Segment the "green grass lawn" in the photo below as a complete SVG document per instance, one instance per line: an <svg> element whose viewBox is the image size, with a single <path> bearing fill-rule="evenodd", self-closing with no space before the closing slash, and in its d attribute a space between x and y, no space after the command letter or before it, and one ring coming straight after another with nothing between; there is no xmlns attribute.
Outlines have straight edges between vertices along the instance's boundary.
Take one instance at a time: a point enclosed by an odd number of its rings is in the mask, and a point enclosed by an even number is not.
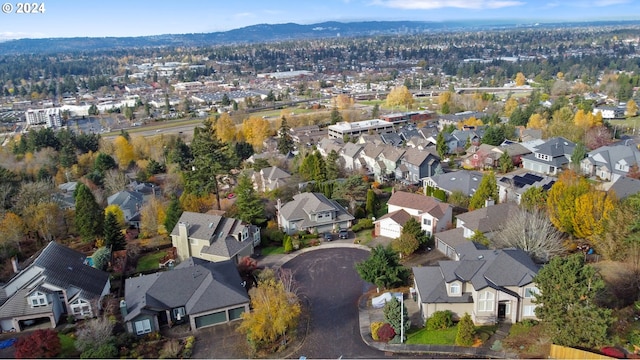
<svg viewBox="0 0 640 360"><path fill-rule="evenodd" d="M267 247L263 247L261 250L261 255L263 256L280 254L284 254L284 247L282 246L269 246Z"/></svg>
<svg viewBox="0 0 640 360"><path fill-rule="evenodd" d="M409 332L407 336L406 344L423 344L446 345L455 345L455 340L457 332L457 327L454 326L444 330L426 330L426 328L417 329L417 331Z"/></svg>
<svg viewBox="0 0 640 360"><path fill-rule="evenodd" d="M59 333L58 336L60 340L61 346L61 350L58 356L60 358L72 358L77 357L77 351L75 347L75 339L71 338L69 334L63 334Z"/></svg>
<svg viewBox="0 0 640 360"><path fill-rule="evenodd" d="M136 272L140 272L159 268L159 261L168 253L164 250L155 252L145 255L139 259L136 268Z"/></svg>

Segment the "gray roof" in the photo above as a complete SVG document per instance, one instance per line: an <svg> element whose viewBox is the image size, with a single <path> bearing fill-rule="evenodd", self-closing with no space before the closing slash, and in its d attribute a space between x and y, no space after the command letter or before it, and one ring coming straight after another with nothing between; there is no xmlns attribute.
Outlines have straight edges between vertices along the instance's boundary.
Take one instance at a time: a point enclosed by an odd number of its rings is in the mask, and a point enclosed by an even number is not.
<svg viewBox="0 0 640 360"><path fill-rule="evenodd" d="M464 170L460 170L442 174L438 174L431 176L431 180L436 183L437 187L444 190L449 193L451 193L457 190L468 196L472 196L475 192L483 177L483 174L479 172Z"/></svg>
<svg viewBox="0 0 640 360"><path fill-rule="evenodd" d="M183 212L178 222L171 233L172 236L178 236L180 223L188 224L188 238L208 241L209 245L202 248L203 253L231 258L243 250L252 245L253 240L251 236L247 237L244 241L239 241L237 237L239 233L242 233L245 227L249 227L249 235L254 233L254 226L243 222L239 219L223 217L219 215L197 213L193 212Z"/></svg>
<svg viewBox="0 0 640 360"><path fill-rule="evenodd" d="M499 230L507 219L509 214L513 213L518 210L518 205L513 203L503 203L482 208L458 215L456 218L464 222L464 227L473 231L478 230L485 233Z"/></svg>
<svg viewBox="0 0 640 360"><path fill-rule="evenodd" d="M125 297L128 313L124 321L131 321L145 310L162 311L184 306L187 314L192 315L221 308L249 303L249 298L246 291L242 285L235 263L229 260L221 262L210 262L202 259L188 258L172 270L130 278L125 280Z"/></svg>

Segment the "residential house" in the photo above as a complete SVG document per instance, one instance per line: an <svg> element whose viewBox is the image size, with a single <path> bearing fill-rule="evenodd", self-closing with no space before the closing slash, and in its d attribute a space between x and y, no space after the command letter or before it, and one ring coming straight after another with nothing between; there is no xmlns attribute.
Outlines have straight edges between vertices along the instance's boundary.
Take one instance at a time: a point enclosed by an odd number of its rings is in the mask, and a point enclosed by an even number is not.
<svg viewBox="0 0 640 360"><path fill-rule="evenodd" d="M211 262L191 257L184 260L173 269L129 278L125 280L125 300L121 302L120 306L128 332L139 336L159 330L163 326L171 326L188 322L192 331L199 329L240 319L242 314L249 311L250 300L234 261Z"/></svg>
<svg viewBox="0 0 640 360"><path fill-rule="evenodd" d="M512 174L503 176L497 179L497 183L500 203L513 202L520 204L522 194L532 187L542 187L545 191L550 189L555 182L555 178L543 175L528 172L523 174Z"/></svg>
<svg viewBox="0 0 640 360"><path fill-rule="evenodd" d="M455 319L459 319L466 313L470 314L473 321L476 325L494 324L500 321L513 323L528 319L536 319L534 299L539 292L533 280L539 269L526 252L518 249L488 250L467 246L458 260L439 261L437 266L413 267L413 273L417 299L422 317L426 320L437 311L450 310Z"/></svg>
<svg viewBox="0 0 640 360"><path fill-rule="evenodd" d="M275 166L264 168L257 172L253 172L252 179L255 189L261 192L267 192L272 191L286 184L291 175L287 172Z"/></svg>
<svg viewBox="0 0 640 360"><path fill-rule="evenodd" d="M59 322L69 316L79 319L98 315L102 298L110 292L109 274L87 265L87 257L83 254L55 242L50 242L27 262L20 272L1 288L0 297L2 304L0 308L0 325L3 331L24 331L32 325L49 324L51 328L55 328ZM14 270L17 271L18 264L14 262Z"/></svg>
<svg viewBox="0 0 640 360"><path fill-rule="evenodd" d="M426 195L427 187L431 187L436 189L440 189L449 195L456 191L459 191L469 197L474 194L484 175L480 172L464 170L460 170L452 172L436 174L423 179L423 187Z"/></svg>
<svg viewBox="0 0 640 360"><path fill-rule="evenodd" d="M434 149L424 150L420 150L412 148L407 148L400 159L400 164L395 171L395 178L406 183L413 184L418 183L423 179L431 176L437 173L440 166L440 159Z"/></svg>
<svg viewBox="0 0 640 360"><path fill-rule="evenodd" d="M534 149L533 154L529 154L522 157L522 162L524 168L532 171L545 174L556 175L562 169L568 165L571 161L571 156L576 145L572 142L562 137L555 137L548 140Z"/></svg>
<svg viewBox="0 0 640 360"><path fill-rule="evenodd" d="M360 145L349 142L347 142L340 150L339 154L342 159L344 164L344 168L351 171L358 170L363 168L363 164L360 159L360 154L364 147L363 145Z"/></svg>
<svg viewBox="0 0 640 360"><path fill-rule="evenodd" d="M112 195L107 198L108 205L117 205L123 212L125 222L131 226L140 227L141 215L140 211L145 202L143 193L127 190L123 190Z"/></svg>
<svg viewBox="0 0 640 360"><path fill-rule="evenodd" d="M328 199L322 193L310 193L306 192L295 195L293 200L283 205L278 202L277 216L279 227L286 233L291 234L301 231L307 231L310 233L318 233L332 231L349 228L352 224L354 217L336 201Z"/></svg>
<svg viewBox="0 0 640 360"><path fill-rule="evenodd" d="M181 262L190 257L194 257L214 262L232 260L237 263L240 258L253 254L254 247L260 244L260 228L254 225L248 224L234 218L229 218L218 215L189 212L184 211L170 235L173 246L177 248L178 258Z"/></svg>
<svg viewBox="0 0 640 360"><path fill-rule="evenodd" d="M430 236L437 232L443 231L452 221L452 206L435 198L418 194L400 191L394 191L388 202L388 213L375 221L375 234L381 236L392 238L396 238L401 235L402 227L412 216L421 224L421 228Z"/></svg>
<svg viewBox="0 0 640 360"><path fill-rule="evenodd" d="M586 157L580 162L580 166L582 173L588 176L595 176L606 181L614 181L621 177L627 176L633 166L639 167L640 163L640 152L634 143L629 146L622 144L607 146L603 146L588 153Z"/></svg>

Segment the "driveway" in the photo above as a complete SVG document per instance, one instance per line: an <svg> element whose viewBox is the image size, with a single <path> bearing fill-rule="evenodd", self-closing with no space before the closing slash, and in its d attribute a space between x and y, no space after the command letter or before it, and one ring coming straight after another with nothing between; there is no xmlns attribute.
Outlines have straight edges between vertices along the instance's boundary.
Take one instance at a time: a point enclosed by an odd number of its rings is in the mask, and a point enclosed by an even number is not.
<svg viewBox="0 0 640 360"><path fill-rule="evenodd" d="M300 287L300 293L309 299L311 315L311 325L303 346L291 357L296 358L303 356L311 358L384 358L385 354L366 345L361 338L359 324L358 299L370 286L360 278L355 269L354 264L367 258L370 253L364 250L348 248L332 248L312 251L299 255L282 266L292 270Z"/></svg>

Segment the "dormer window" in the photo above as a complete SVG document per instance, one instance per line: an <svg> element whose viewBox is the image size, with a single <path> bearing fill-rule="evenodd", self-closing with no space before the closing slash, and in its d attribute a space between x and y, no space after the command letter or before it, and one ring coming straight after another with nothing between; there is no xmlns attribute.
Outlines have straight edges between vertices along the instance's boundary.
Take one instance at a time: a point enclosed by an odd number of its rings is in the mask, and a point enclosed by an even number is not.
<svg viewBox="0 0 640 360"><path fill-rule="evenodd" d="M36 291L29 297L29 301L32 307L46 306L48 303L47 299L46 294L43 293L39 291Z"/></svg>

